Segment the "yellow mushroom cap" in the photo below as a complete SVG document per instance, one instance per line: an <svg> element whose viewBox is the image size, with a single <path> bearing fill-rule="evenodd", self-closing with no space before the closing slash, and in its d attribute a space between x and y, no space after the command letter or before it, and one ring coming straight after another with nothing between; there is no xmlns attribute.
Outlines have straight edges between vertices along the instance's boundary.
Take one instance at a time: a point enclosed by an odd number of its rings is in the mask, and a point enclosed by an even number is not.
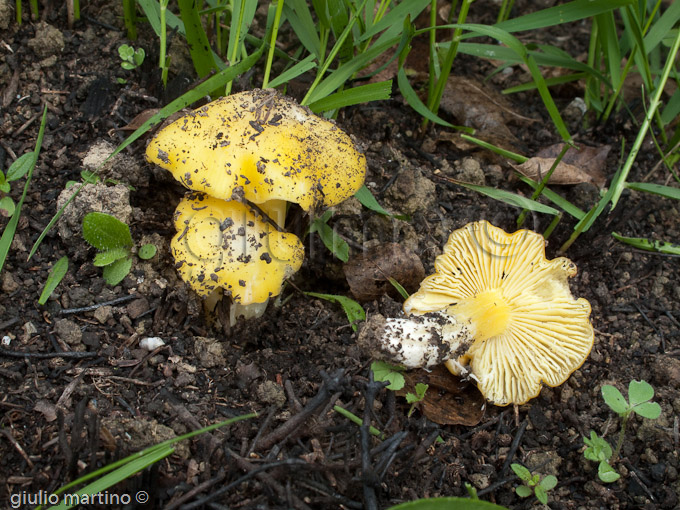
<svg viewBox="0 0 680 510"><path fill-rule="evenodd" d="M404 312L416 314L444 310L469 326L475 340L462 357L446 362L449 369L457 374L456 364L468 362L470 370L485 397L497 405L521 404L538 395L542 382L553 387L561 384L584 362L591 350L594 339L593 328L589 320L591 309L589 301L572 297L567 280L576 274L577 268L568 258L545 259L545 239L538 233L522 229L510 235L484 221L469 224L451 234L442 254L435 261L435 273L422 281L419 291L405 301Z"/></svg>
<svg viewBox="0 0 680 510"><path fill-rule="evenodd" d="M253 90L218 99L182 117L158 132L147 147L146 154L148 160L168 170L189 189L227 200L242 196L256 204L263 204L271 200L281 200L298 203L305 211L336 205L353 195L363 185L366 169L366 158L357 151L350 137L330 121L317 117L307 108L298 105L295 101L272 90Z"/></svg>
<svg viewBox="0 0 680 510"><path fill-rule="evenodd" d="M296 272L302 264L305 249L300 240L293 234L280 232L242 203L217 199L201 193L190 193L181 200L175 212L174 221L177 232L171 243L171 249L180 275L199 295L206 296L218 288L223 288L226 294L230 294L234 302L245 305L265 302L268 298L279 294L284 280Z"/></svg>

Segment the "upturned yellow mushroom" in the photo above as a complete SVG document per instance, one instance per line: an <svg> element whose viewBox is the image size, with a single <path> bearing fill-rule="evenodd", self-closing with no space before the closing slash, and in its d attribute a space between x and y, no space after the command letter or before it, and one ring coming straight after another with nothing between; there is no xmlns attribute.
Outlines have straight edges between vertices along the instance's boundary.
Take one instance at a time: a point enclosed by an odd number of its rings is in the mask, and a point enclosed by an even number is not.
<svg viewBox="0 0 680 510"><path fill-rule="evenodd" d="M404 304L405 318L381 318L361 331L359 340L375 357L386 358L410 368L425 367L443 363L455 374L471 376L484 396L496 405L521 404L538 395L542 383L552 386L559 386L585 361L593 346L594 332L589 319L591 308L587 300L573 298L567 280L576 274L576 266L565 257L546 261L543 236L525 229L509 234L485 221L467 224L451 234L442 254L435 261L435 274L425 278L420 287Z"/></svg>

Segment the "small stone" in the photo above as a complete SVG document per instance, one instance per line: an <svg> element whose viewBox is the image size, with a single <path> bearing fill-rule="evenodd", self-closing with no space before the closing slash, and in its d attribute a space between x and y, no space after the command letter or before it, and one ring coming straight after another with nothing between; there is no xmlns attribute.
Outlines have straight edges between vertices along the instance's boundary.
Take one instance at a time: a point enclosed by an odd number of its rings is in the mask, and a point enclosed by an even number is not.
<svg viewBox="0 0 680 510"><path fill-rule="evenodd" d="M127 313L130 318L134 320L149 310L149 304L146 298L140 298L133 301L127 305Z"/></svg>
<svg viewBox="0 0 680 510"><path fill-rule="evenodd" d="M25 343L34 335L38 332L38 331L34 324L29 321L24 324L22 328L23 329L23 333L20 338L21 341Z"/></svg>
<svg viewBox="0 0 680 510"><path fill-rule="evenodd" d="M474 473L469 475L469 479L476 488L481 490L487 488L490 484L488 476L480 473Z"/></svg>
<svg viewBox="0 0 680 510"><path fill-rule="evenodd" d="M113 310L111 306L105 305L107 306L102 306L98 308L94 311L94 318L101 324L105 324L108 320L112 318L113 314Z"/></svg>
<svg viewBox="0 0 680 510"><path fill-rule="evenodd" d="M272 404L277 407L281 407L285 404L286 400L285 394L283 388L274 382L267 380L257 386L256 391L257 398L262 402L268 404Z"/></svg>
<svg viewBox="0 0 680 510"><path fill-rule="evenodd" d="M194 337L194 352L201 366L208 368L227 365L224 357L222 344L216 338Z"/></svg>
<svg viewBox="0 0 680 510"><path fill-rule="evenodd" d="M65 44L63 34L56 28L43 21L37 24L34 38L28 41L28 45L35 53L39 58L43 59L52 55L57 55L63 51Z"/></svg>
<svg viewBox="0 0 680 510"><path fill-rule="evenodd" d="M82 345L82 332L79 326L73 321L66 319L61 319L55 323L54 332L62 341L71 346L77 346Z"/></svg>
<svg viewBox="0 0 680 510"><path fill-rule="evenodd" d="M11 293L15 291L19 288L19 284L16 281L11 273L5 272L2 279L2 291L7 293Z"/></svg>

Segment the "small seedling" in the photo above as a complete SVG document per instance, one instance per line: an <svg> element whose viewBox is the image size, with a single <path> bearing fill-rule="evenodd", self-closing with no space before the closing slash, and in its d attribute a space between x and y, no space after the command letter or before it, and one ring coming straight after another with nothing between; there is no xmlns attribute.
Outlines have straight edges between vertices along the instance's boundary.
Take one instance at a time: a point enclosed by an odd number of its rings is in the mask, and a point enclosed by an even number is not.
<svg viewBox="0 0 680 510"><path fill-rule="evenodd" d="M390 364L382 361L374 361L371 365L371 369L374 375L374 381L386 381L390 383L386 388L393 391L400 391L405 385L405 379L403 373L405 369L399 366ZM418 383L414 386L415 393L407 392L405 396L407 403L411 404L407 417L410 417L418 403L423 401L427 392L429 385L422 383Z"/></svg>
<svg viewBox="0 0 680 510"><path fill-rule="evenodd" d="M406 394L406 400L411 406L407 415L409 417L410 417L418 403L424 400L427 391L429 387L429 385L422 383L417 383L415 386L415 394L410 392Z"/></svg>
<svg viewBox="0 0 680 510"><path fill-rule="evenodd" d="M584 437L583 440L587 447L583 454L586 459L599 462L598 475L603 482L610 483L617 480L621 477L611 465L617 460L622 447L626 428L630 416L635 413L644 418L655 419L661 415L661 408L658 403L650 401L654 396L654 388L645 381L634 381L629 382L629 401L626 400L618 389L610 385L603 385L601 392L605 403L622 418L622 422L615 450L613 451L607 441L597 435L593 430L590 434L590 439Z"/></svg>
<svg viewBox="0 0 680 510"><path fill-rule="evenodd" d="M47 301L49 297L64 277L68 269L68 257L63 256L56 262L50 271L38 301L40 305L44 305Z"/></svg>
<svg viewBox="0 0 680 510"><path fill-rule="evenodd" d="M599 462L598 471L598 476L600 480L606 483L611 483L619 479L620 475L611 466L609 462L613 454L613 450L609 444L605 439L598 436L595 431L590 430L590 439L584 437L583 439L587 447L583 454L585 458L592 461Z"/></svg>
<svg viewBox="0 0 680 510"><path fill-rule="evenodd" d="M14 214L15 208L15 204L11 197L8 195L11 189L10 182L20 179L26 175L35 160L35 152L28 152L16 159L10 166L4 174L0 169L0 212L3 216L10 217Z"/></svg>
<svg viewBox="0 0 680 510"><path fill-rule="evenodd" d="M512 471L524 482L524 485L517 486L515 490L518 496L525 498L534 494L540 503L546 505L548 500L548 492L557 485L557 478L552 475L548 475L542 478L539 474L532 475L530 471L525 467L514 462L511 466Z"/></svg>
<svg viewBox="0 0 680 510"><path fill-rule="evenodd" d="M305 295L321 299L341 305L353 330L357 331L358 328L356 323L359 322L364 321L366 318L365 312L362 306L357 302L344 296L311 292L305 292Z"/></svg>
<svg viewBox="0 0 680 510"><path fill-rule="evenodd" d="M97 212L93 212L86 215L83 219L83 236L88 243L99 251L94 258L94 266L103 267L103 278L111 286L118 284L130 272L132 265L132 255L134 246L128 225L110 215ZM146 244L139 248L137 255L143 259L151 259L156 253L156 247L152 244Z"/></svg>
<svg viewBox="0 0 680 510"><path fill-rule="evenodd" d="M309 233L317 232L323 243L333 255L343 262L347 262L349 258L349 245L341 238L337 234L327 223L333 214L333 211L328 210L320 217L313 220L310 225L309 229Z"/></svg>
<svg viewBox="0 0 680 510"><path fill-rule="evenodd" d="M143 48L139 48L135 50L131 45L123 44L117 49L121 60L121 67L126 70L132 70L138 68L143 63L145 56L145 52Z"/></svg>

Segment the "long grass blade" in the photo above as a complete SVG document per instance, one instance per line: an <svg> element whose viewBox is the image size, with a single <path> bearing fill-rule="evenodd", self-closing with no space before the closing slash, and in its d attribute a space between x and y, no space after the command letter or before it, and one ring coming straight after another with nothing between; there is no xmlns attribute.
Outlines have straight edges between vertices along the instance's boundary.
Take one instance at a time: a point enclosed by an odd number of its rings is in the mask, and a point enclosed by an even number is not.
<svg viewBox="0 0 680 510"><path fill-rule="evenodd" d="M312 111L317 113L334 110L357 104L380 100L385 100L391 98L392 80L387 80L381 82L369 84L343 90L313 103L309 106Z"/></svg>
<svg viewBox="0 0 680 510"><path fill-rule="evenodd" d="M648 193L650 193L677 200L680 200L680 188L678 188L651 183L626 183L626 187L633 190Z"/></svg>
<svg viewBox="0 0 680 510"><path fill-rule="evenodd" d="M26 196L38 158L42 144L46 123L47 107L45 107L43 113L35 148L33 152L33 160L29 168L22 194L19 201L16 205L14 213L7 224L0 238L0 273L2 270L14 237L20 216L22 206Z"/></svg>

